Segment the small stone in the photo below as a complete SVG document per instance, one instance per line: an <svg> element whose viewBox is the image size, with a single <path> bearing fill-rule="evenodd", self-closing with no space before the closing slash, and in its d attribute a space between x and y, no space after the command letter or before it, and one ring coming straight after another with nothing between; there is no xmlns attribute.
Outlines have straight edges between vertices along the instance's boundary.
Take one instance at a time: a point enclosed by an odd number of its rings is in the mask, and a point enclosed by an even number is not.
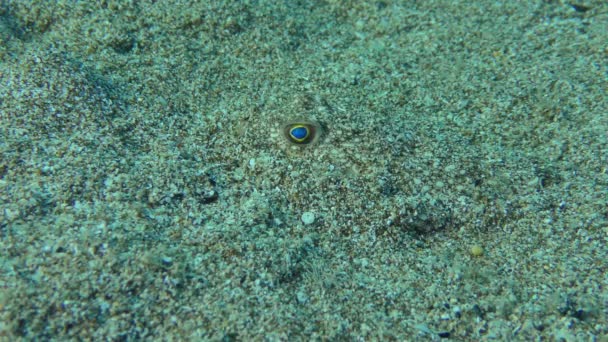
<svg viewBox="0 0 608 342"><path fill-rule="evenodd" d="M167 257L165 256L160 258L162 265L168 267L172 266L173 261L171 257Z"/></svg>
<svg viewBox="0 0 608 342"><path fill-rule="evenodd" d="M484 251L482 247L478 245L473 245L470 249L470 254L475 257L479 257L483 255Z"/></svg>
<svg viewBox="0 0 608 342"><path fill-rule="evenodd" d="M314 223L315 219L315 214L312 212L306 212L302 214L301 218L302 222L306 225L310 225L310 224Z"/></svg>
<svg viewBox="0 0 608 342"><path fill-rule="evenodd" d="M302 291L298 291L296 294L296 298L298 302L298 303L303 304L307 303L309 299L309 297Z"/></svg>

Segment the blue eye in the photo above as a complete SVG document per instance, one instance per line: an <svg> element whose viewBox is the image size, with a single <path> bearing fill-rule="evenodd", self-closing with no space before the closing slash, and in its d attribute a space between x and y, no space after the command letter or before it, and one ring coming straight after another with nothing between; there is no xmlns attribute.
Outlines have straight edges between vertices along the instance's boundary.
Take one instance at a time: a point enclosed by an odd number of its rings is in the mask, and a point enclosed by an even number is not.
<svg viewBox="0 0 608 342"><path fill-rule="evenodd" d="M291 128L289 132L290 136L294 141L299 142L306 140L310 133L310 131L307 127L298 125Z"/></svg>
<svg viewBox="0 0 608 342"><path fill-rule="evenodd" d="M321 131L321 126L315 122L305 121L300 121L296 122L292 122L284 125L283 129L283 133L286 138L290 143L294 144L303 145L307 145L313 143L317 141Z"/></svg>

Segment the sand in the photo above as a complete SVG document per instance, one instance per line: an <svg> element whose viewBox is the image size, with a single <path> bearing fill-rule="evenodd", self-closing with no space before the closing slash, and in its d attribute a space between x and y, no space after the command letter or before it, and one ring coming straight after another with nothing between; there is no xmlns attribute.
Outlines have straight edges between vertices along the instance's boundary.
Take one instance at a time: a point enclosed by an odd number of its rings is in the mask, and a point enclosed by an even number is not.
<svg viewBox="0 0 608 342"><path fill-rule="evenodd" d="M0 341L95 340L331 341L420 340L486 341L491 340L608 341L608 4L604 1L346 1L47 1L1 0L0 13ZM284 125L305 120L322 126L317 143L304 146L289 144L282 131Z"/></svg>

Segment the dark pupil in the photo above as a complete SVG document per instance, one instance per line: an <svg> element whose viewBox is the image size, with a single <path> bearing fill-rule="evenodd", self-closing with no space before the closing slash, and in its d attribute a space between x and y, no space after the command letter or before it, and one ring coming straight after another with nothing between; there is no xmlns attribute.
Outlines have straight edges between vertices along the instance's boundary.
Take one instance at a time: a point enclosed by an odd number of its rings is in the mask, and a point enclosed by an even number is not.
<svg viewBox="0 0 608 342"><path fill-rule="evenodd" d="M307 133L308 130L306 128L302 127L296 127L298 128L294 128L291 132L292 136L296 139L302 139L306 137Z"/></svg>

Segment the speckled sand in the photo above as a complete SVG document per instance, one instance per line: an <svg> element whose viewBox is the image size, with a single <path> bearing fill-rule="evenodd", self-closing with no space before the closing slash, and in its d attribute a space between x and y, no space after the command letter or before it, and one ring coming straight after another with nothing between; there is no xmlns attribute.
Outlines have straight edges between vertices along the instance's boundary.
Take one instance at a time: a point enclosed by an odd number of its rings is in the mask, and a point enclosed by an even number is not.
<svg viewBox="0 0 608 342"><path fill-rule="evenodd" d="M89 340L271 341L484 340L608 341L608 3L604 1L355 1L351 0L255 1L51 1L1 0L0 9L0 341ZM288 145L280 129L287 121L304 119L318 122L326 129L316 145L303 147Z"/></svg>

